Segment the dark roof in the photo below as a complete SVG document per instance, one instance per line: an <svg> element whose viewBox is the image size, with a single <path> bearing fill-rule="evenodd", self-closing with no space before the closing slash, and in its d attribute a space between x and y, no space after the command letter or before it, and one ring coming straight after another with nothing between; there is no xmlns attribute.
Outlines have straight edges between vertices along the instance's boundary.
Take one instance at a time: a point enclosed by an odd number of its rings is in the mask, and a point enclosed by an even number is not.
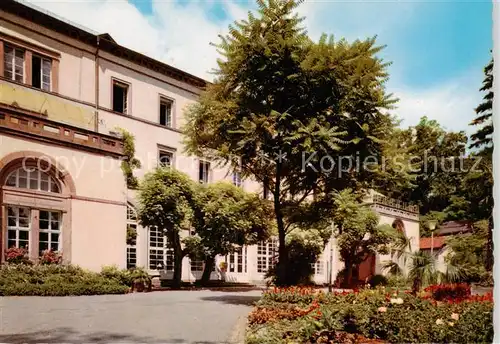
<svg viewBox="0 0 500 344"><path fill-rule="evenodd" d="M116 43L116 42L109 33L106 33L98 35L100 39L105 39L114 43Z"/></svg>
<svg viewBox="0 0 500 344"><path fill-rule="evenodd" d="M210 83L203 79L144 55L117 44L109 34L105 33L100 35L96 33L68 21L47 11L41 9L36 6L14 0L0 0L0 8L5 11L52 30L97 48L99 39L99 48L114 55L138 64L162 74L187 83L199 88L204 88Z"/></svg>
<svg viewBox="0 0 500 344"><path fill-rule="evenodd" d="M460 220L462 221L452 221L444 222L436 232L435 235L440 236L445 236L459 234L468 233L473 231L472 222L470 221L464 220Z"/></svg>

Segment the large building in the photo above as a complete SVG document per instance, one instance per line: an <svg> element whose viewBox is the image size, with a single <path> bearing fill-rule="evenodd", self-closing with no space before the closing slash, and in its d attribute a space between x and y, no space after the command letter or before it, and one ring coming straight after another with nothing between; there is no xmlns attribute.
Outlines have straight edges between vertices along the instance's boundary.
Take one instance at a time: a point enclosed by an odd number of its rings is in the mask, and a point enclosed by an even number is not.
<svg viewBox="0 0 500 344"><path fill-rule="evenodd" d="M0 205L2 262L5 248L12 247L28 247L31 258L36 259L41 251L50 248L61 252L65 261L98 271L105 265L116 265L120 267L145 266L151 273L168 277L173 267L171 251L166 247L166 239L161 232L139 226L135 211L136 203L134 191L127 188L120 164L124 153L122 140L115 134L120 127L135 135L136 155L142 166L134 174L139 178L160 164L170 165L205 183L226 179L239 185L248 191L261 192L260 186L225 169L215 167L208 161L183 154L181 127L186 106L196 101L207 82L194 76L119 45L109 34L93 32L33 6L11 0L2 0L0 7ZM228 263L227 279L239 281L259 281L274 261L276 242L272 240L255 246L242 248L239 252L217 259ZM418 245L418 215L413 208L403 207L374 195L371 204L381 215L381 221L398 224ZM341 268L334 246L329 244L315 268L317 282L326 282L330 254L335 255L333 271ZM183 266L183 280L193 280L201 275L202 263L185 259ZM136 227L138 235L136 245L126 246L126 226ZM366 264L371 274L378 269L380 257L375 257ZM220 278L220 271L214 271L213 278Z"/></svg>

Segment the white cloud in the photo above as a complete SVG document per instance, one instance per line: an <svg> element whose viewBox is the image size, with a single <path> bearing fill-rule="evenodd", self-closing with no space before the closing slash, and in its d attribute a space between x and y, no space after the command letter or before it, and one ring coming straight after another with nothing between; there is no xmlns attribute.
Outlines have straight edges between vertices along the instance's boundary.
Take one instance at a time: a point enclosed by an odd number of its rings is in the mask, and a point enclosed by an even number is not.
<svg viewBox="0 0 500 344"><path fill-rule="evenodd" d="M416 125L422 116L426 116L430 119L435 119L440 123L448 130L458 131L464 130L469 134L473 133L476 129L468 125L475 116L474 108L481 102L482 94L477 90L481 87L482 78L481 71L474 70L445 83L437 85L428 89L415 89L403 86L399 87L397 86L390 89L400 100L398 104L398 108L393 112L403 120L402 127Z"/></svg>
<svg viewBox="0 0 500 344"><path fill-rule="evenodd" d="M216 66L217 51L209 42L218 42L218 34L226 33L228 25L237 19L245 19L249 8L255 8L254 2L235 3L228 0L223 0L217 4L223 6L227 19L222 21L213 21L207 15L207 9L214 4L209 2L194 2L178 4L173 1L153 0L152 7L152 14L145 16L134 6L125 0L76 1L61 0L28 0L32 3L100 33L107 32L120 44L208 80L214 77L208 72ZM307 17L304 24L313 38L318 39L322 32L335 33L338 38L344 36L349 39L362 38L378 33L380 38L388 37L409 20L418 2L382 3L377 1L349 2L342 1L336 2L307 1L299 7L299 13ZM481 81L481 76L466 75L428 89L415 89L401 83L393 77L394 82L389 89L400 98L399 108L396 112L400 118L404 119L403 126L413 125L424 115L437 120L450 130L470 130L467 125L474 114L473 109L479 102L481 95L477 91ZM390 71L397 76L398 72L394 68ZM405 61L398 61L400 66Z"/></svg>

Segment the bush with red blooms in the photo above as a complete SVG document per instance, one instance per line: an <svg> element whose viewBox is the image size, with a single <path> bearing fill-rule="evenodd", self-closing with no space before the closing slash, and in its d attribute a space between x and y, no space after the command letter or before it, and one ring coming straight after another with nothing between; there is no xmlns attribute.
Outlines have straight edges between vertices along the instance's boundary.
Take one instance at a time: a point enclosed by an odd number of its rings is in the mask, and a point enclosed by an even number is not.
<svg viewBox="0 0 500 344"><path fill-rule="evenodd" d="M424 289L425 292L430 293L431 298L437 301L459 301L467 299L471 296L471 286L465 283L459 284L445 284L431 285Z"/></svg>
<svg viewBox="0 0 500 344"><path fill-rule="evenodd" d="M14 264L31 264L31 262L29 259L28 252L26 249L22 248L11 247L5 251L5 260L7 263Z"/></svg>
<svg viewBox="0 0 500 344"><path fill-rule="evenodd" d="M62 261L62 257L58 252L50 250L44 250L41 255L40 258L40 264L48 265L51 264L60 264Z"/></svg>

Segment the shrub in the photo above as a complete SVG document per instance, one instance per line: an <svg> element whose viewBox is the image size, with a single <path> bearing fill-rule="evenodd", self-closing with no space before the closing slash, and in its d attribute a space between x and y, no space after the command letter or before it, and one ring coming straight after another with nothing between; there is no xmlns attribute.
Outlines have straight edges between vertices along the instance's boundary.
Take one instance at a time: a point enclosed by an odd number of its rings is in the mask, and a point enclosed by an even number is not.
<svg viewBox="0 0 500 344"><path fill-rule="evenodd" d="M60 264L62 261L62 256L57 252L50 250L45 250L40 257L40 264L48 265L51 264Z"/></svg>
<svg viewBox="0 0 500 344"><path fill-rule="evenodd" d="M123 270L119 269L116 265L111 265L113 266L106 266L102 267L101 271L101 275L106 278L117 281L119 283L123 285L130 286L132 282L131 274L129 270Z"/></svg>
<svg viewBox="0 0 500 344"><path fill-rule="evenodd" d="M40 264L35 265L13 264L6 264L0 267L0 296L58 296L81 295L118 294L122 294L127 292L129 287L120 283L117 280L108 278L98 273L86 271L76 266L51 264L46 265Z"/></svg>
<svg viewBox="0 0 500 344"><path fill-rule="evenodd" d="M388 281L386 277L382 275L374 275L369 279L368 284L373 288L380 286L386 286L388 283Z"/></svg>
<svg viewBox="0 0 500 344"><path fill-rule="evenodd" d="M28 251L23 248L19 248L14 247L7 249L5 252L5 259L7 263L16 264L31 264L31 261L29 260Z"/></svg>
<svg viewBox="0 0 500 344"><path fill-rule="evenodd" d="M466 299L471 296L471 287L467 284L464 283L460 284L447 284L431 285L423 290L431 294L432 299L439 301L452 300L462 300Z"/></svg>
<svg viewBox="0 0 500 344"><path fill-rule="evenodd" d="M391 275L387 277L387 282L386 286L388 287L397 288L406 288L410 286L410 284L408 280L405 276L399 275Z"/></svg>

